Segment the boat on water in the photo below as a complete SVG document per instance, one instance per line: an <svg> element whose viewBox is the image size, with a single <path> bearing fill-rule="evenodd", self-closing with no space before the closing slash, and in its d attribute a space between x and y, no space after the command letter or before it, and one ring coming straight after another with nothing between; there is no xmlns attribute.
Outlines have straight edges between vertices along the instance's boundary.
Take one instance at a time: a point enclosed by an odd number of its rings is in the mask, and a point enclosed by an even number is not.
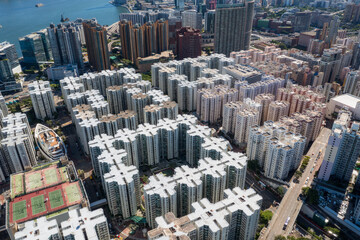
<svg viewBox="0 0 360 240"><path fill-rule="evenodd" d="M60 160L61 157L66 156L67 153L65 145L60 137L51 129L41 124L37 124L34 135L35 136L35 140L38 147L45 158L50 161L55 161Z"/></svg>
<svg viewBox="0 0 360 240"><path fill-rule="evenodd" d="M34 6L36 7L41 7L45 5L43 3L39 3Z"/></svg>

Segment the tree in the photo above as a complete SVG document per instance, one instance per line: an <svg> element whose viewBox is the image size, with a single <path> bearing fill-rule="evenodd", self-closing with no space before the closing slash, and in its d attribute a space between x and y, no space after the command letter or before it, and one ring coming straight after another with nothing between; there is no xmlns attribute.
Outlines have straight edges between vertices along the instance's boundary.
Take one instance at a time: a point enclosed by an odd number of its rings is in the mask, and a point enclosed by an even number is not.
<svg viewBox="0 0 360 240"><path fill-rule="evenodd" d="M319 201L319 196L318 191L309 187L305 187L303 188L302 189L302 193L305 197L306 195L306 202L311 203L309 204L317 205Z"/></svg>
<svg viewBox="0 0 360 240"><path fill-rule="evenodd" d="M148 184L148 176L144 175L141 177L141 181L146 184L147 182Z"/></svg>
<svg viewBox="0 0 360 240"><path fill-rule="evenodd" d="M16 112L22 112L20 104L16 104L15 109Z"/></svg>
<svg viewBox="0 0 360 240"><path fill-rule="evenodd" d="M286 240L286 238L284 236L278 235L276 236L275 236L274 240Z"/></svg>
<svg viewBox="0 0 360 240"><path fill-rule="evenodd" d="M143 73L141 74L142 76L142 80L150 81L151 83L152 80L151 73Z"/></svg>
<svg viewBox="0 0 360 240"><path fill-rule="evenodd" d="M273 214L270 210L264 210L266 211L261 211L260 214L260 223L267 225L269 221L271 221Z"/></svg>
<svg viewBox="0 0 360 240"><path fill-rule="evenodd" d="M51 120L46 120L45 118L45 123L48 127L52 128L53 124L53 121Z"/></svg>
<svg viewBox="0 0 360 240"><path fill-rule="evenodd" d="M281 42L281 43L278 44L278 47L283 50L287 50L288 49L286 45L287 44L285 44Z"/></svg>
<svg viewBox="0 0 360 240"><path fill-rule="evenodd" d="M340 233L340 230L338 228L327 226L326 227L325 225L324 230L326 230L328 233L329 231L337 235L341 234Z"/></svg>
<svg viewBox="0 0 360 240"><path fill-rule="evenodd" d="M281 186L280 186L276 189L277 193L281 196L284 196L285 192L284 188Z"/></svg>

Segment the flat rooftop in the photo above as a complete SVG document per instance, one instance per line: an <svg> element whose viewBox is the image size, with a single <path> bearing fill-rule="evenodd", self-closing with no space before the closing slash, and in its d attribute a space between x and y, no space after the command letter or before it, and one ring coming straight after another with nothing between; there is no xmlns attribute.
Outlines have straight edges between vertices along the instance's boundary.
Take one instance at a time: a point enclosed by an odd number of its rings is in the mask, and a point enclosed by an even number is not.
<svg viewBox="0 0 360 240"><path fill-rule="evenodd" d="M339 95L331 99L333 101L335 101L343 104L355 109L358 103L359 101L360 103L360 97L355 96L350 94L341 94L343 95Z"/></svg>

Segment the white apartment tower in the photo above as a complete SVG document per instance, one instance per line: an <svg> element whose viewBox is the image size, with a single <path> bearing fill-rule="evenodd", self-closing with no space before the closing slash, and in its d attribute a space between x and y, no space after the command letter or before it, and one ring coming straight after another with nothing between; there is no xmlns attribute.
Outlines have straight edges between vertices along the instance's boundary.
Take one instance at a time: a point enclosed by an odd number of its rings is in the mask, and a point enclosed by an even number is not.
<svg viewBox="0 0 360 240"><path fill-rule="evenodd" d="M274 101L269 104L268 114L267 117L267 121L279 121L279 119L283 116L288 116L289 114L289 103L284 101Z"/></svg>
<svg viewBox="0 0 360 240"><path fill-rule="evenodd" d="M192 211L187 215L177 219L173 212L156 218L156 228L148 232L148 239L153 240L157 239L161 236L168 238L175 238L179 236L185 240L190 239L195 240L206 239L217 240L254 239L258 222L262 200L261 196L257 195L253 189L243 190L237 187L231 190L227 188L224 192L224 199L216 203L211 203L208 199L204 198L196 202L192 203Z"/></svg>
<svg viewBox="0 0 360 240"><path fill-rule="evenodd" d="M33 83L29 84L28 89L29 87L29 92L34 109L36 117L36 118L44 120L44 119L48 118L52 119L53 115L56 111L54 99L53 94L50 87L50 83L47 81L34 81Z"/></svg>
<svg viewBox="0 0 360 240"><path fill-rule="evenodd" d="M306 144L306 138L299 134L295 134L287 131L285 127L283 127L281 123L278 122L266 121L262 127L257 126L253 126L250 132L247 147L247 155L250 160L256 160L263 169L267 177L281 179L285 179L290 171L296 169L300 164Z"/></svg>
<svg viewBox="0 0 360 240"><path fill-rule="evenodd" d="M255 102L260 103L262 106L262 112L260 124L263 125L264 122L268 120L267 118L269 109L269 105L274 101L275 101L275 97L273 94L267 93L269 94L260 94L255 97Z"/></svg>
<svg viewBox="0 0 360 240"><path fill-rule="evenodd" d="M93 239L110 240L110 235L109 231L108 224L106 217L104 214L103 209L98 209L90 212L87 208L82 208L80 209L74 209L69 211L69 220L61 222L62 235L65 240L76 239Z"/></svg>

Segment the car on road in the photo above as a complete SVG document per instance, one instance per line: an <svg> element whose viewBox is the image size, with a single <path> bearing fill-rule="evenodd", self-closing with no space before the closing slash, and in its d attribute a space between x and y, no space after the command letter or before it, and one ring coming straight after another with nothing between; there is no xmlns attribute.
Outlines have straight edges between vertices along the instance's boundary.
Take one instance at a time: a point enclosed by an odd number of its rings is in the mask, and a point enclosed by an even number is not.
<svg viewBox="0 0 360 240"><path fill-rule="evenodd" d="M283 229L284 230L286 230L288 224L290 220L290 217L288 217L284 224Z"/></svg>

